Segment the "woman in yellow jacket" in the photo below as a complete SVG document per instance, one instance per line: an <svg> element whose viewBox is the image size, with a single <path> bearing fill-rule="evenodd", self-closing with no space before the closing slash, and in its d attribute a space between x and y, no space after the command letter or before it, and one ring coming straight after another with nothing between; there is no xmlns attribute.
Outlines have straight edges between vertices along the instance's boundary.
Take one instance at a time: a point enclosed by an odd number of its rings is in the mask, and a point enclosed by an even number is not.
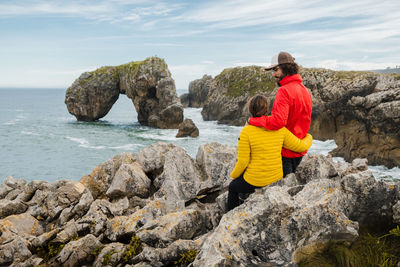
<svg viewBox="0 0 400 267"><path fill-rule="evenodd" d="M253 193L256 188L263 187L280 180L283 176L281 151L282 146L292 151L298 152L302 152L310 148L312 144L312 136L308 133L304 139L299 139L294 135L285 127L275 131L266 130L264 127L258 127L250 125L246 125L242 130L239 137L238 146L238 160L231 174L233 181L229 184L228 203L228 211L239 205L239 193ZM261 95L256 95L249 101L249 111L253 117L259 117L268 113L268 102L267 98Z"/></svg>

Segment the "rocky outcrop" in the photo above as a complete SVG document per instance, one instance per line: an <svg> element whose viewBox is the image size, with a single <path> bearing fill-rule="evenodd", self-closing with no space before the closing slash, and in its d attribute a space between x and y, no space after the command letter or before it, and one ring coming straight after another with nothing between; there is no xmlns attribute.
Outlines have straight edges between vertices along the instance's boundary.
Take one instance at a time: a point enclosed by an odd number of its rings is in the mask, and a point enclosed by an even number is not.
<svg viewBox="0 0 400 267"><path fill-rule="evenodd" d="M199 136L199 130L191 119L186 119L179 125L179 129L178 132L176 136L177 138L190 136L191 137L195 137Z"/></svg>
<svg viewBox="0 0 400 267"><path fill-rule="evenodd" d="M389 167L400 166L400 123L400 80L398 75L379 74L367 72L334 71L322 69L302 69L300 73L302 75L305 86L310 89L313 97L313 107L312 122L310 130L314 137L319 140L334 139L338 148L331 153L336 156L341 156L350 161L356 158L367 158L370 164L377 165L382 164ZM263 94L269 98L271 107L278 87L270 73L266 73L262 68L253 66L226 69L212 81L206 103L203 108L202 115L204 120L216 120L220 123L239 126L243 125L249 116L247 109L247 103L251 96L257 93Z"/></svg>
<svg viewBox="0 0 400 267"><path fill-rule="evenodd" d="M389 167L400 166L400 80L398 76L363 72L337 72L326 70L306 70L302 72L305 84L311 91L314 96L312 122L310 131L316 139L334 139L339 148L333 150L332 155L341 156L348 160L358 157L367 159L373 165L383 164Z"/></svg>
<svg viewBox="0 0 400 267"><path fill-rule="evenodd" d="M0 206L5 207L7 203L22 203L23 209L16 205L10 207L0 220L0 266L170 266L175 265L186 266L193 261L192 266L294 266L303 260L304 256L327 245L332 241L344 241L351 242L358 237L358 230L364 226L385 226L400 222L400 184L376 181L368 169L366 160L355 160L352 164L332 162L332 158L319 155L305 156L297 172L266 188L258 189L240 206L228 212L225 206L227 194L226 189L231 180L229 175L236 161L236 148L214 143L203 145L199 148L196 159L192 159L185 150L172 144L158 143L145 148L139 154L129 153L118 155L98 166L80 182L68 181L59 181L52 183L41 181L27 182L9 177L0 185Z"/></svg>
<svg viewBox="0 0 400 267"><path fill-rule="evenodd" d="M244 125L250 115L248 111L248 101L253 94L260 93L272 99L274 95L274 89L276 89L276 84L271 74L270 73L266 73L262 67L250 66L252 67L241 67L226 69L213 80L207 97L207 101L204 105L201 113L204 120L218 120L219 123L240 126Z"/></svg>
<svg viewBox="0 0 400 267"><path fill-rule="evenodd" d="M183 121L183 109L179 99L176 93L175 84L168 69L167 64L161 59L153 57L139 62L134 62L114 67L103 67L91 72L85 72L66 90L65 102L69 112L81 121L95 121L105 116L109 111L118 98L120 94L125 94L132 100L138 115L138 121L143 125L160 128L177 128L179 124Z"/></svg>
<svg viewBox="0 0 400 267"><path fill-rule="evenodd" d="M208 95L211 88L213 79L211 75L205 75L200 79L195 80L189 83L189 93L182 96L181 97L181 102L186 104L185 105L187 106L196 108L203 107L207 100Z"/></svg>

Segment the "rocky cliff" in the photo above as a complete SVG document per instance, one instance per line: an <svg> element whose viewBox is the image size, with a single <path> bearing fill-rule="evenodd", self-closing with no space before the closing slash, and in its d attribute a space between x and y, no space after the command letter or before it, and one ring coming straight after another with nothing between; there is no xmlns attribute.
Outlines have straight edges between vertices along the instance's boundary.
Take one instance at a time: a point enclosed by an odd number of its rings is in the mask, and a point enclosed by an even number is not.
<svg viewBox="0 0 400 267"><path fill-rule="evenodd" d="M292 174L275 184L259 190L248 198L244 204L229 212L225 208L227 194L226 188L230 181L229 174L236 162L236 148L214 143L201 145L194 160L181 148L171 144L157 143L146 148L138 154L126 153L118 155L94 168L90 174L83 177L80 182L70 181L58 181L54 183L35 181L28 183L23 179L6 178L0 187L0 266L186 266L191 262L191 266L295 266L311 252L327 246L333 241L353 242L358 236L359 229L364 226L383 227L400 223L400 183L377 182L367 169L366 160L356 160L351 164L333 162L329 156L306 156L296 174Z"/></svg>
<svg viewBox="0 0 400 267"><path fill-rule="evenodd" d="M383 164L389 167L400 166L400 75L377 74L368 72L356 72L334 71L322 69L302 69L300 73L303 77L305 86L309 88L313 98L313 108L312 123L310 131L317 140L334 139L338 147L332 154L343 157L349 161L358 157L368 159L371 165ZM271 105L278 88L271 74L263 71L261 67L252 66L227 69L213 79L202 113L204 120L216 120L220 123L242 126L249 116L247 109L247 103L251 96L258 92L270 98Z"/></svg>
<svg viewBox="0 0 400 267"><path fill-rule="evenodd" d="M120 94L126 94L132 101L138 114L138 121L143 125L160 128L178 128L179 124L183 121L183 109L179 99L176 93L175 84L168 69L167 64L161 59L154 57L142 61L130 63L114 67L103 67L91 72L85 72L66 90L65 102L69 112L81 121L94 121L105 116L109 111L118 98Z"/></svg>
<svg viewBox="0 0 400 267"><path fill-rule="evenodd" d="M208 75L205 75L200 79L195 80L189 83L189 92L188 94L184 94L180 97L182 104L186 107L192 107L197 108L202 107L206 103L208 94L213 80L212 76Z"/></svg>

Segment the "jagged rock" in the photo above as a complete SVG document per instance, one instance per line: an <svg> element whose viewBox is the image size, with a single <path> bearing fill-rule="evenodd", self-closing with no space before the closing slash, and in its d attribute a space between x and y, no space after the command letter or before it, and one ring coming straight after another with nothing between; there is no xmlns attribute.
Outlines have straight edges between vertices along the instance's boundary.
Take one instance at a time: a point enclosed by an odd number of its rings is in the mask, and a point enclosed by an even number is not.
<svg viewBox="0 0 400 267"><path fill-rule="evenodd" d="M124 153L119 155L118 155L107 161L95 167L92 172L88 175L81 178L81 183L89 189L93 195L94 198L102 198L106 197L106 193L109 187L112 182L115 175L122 164L128 164L137 161L137 154L133 153Z"/></svg>
<svg viewBox="0 0 400 267"><path fill-rule="evenodd" d="M218 120L218 123L241 126L245 124L250 115L247 104L250 97L256 93L256 92L261 93L270 99L274 97L277 85L274 79L270 73L266 73L263 67L250 66L252 67L241 67L226 69L214 78L209 89L207 100L203 107L201 114L204 120Z"/></svg>
<svg viewBox="0 0 400 267"><path fill-rule="evenodd" d="M189 94L187 93L182 94L180 97L179 96L182 106L185 108L189 107Z"/></svg>
<svg viewBox="0 0 400 267"><path fill-rule="evenodd" d="M220 221L219 225L203 244L199 254L192 266L232 266L236 264L240 266L259 266L267 263L277 266L292 263L296 255L301 255L298 250L305 246L309 248L319 242L323 243L332 239L351 241L357 237L358 224L348 220L341 207L345 199L339 197L342 193L338 190L329 189L335 188L334 181L324 179L312 181L297 195L292 199L288 193L288 187L271 187L266 189L264 193L254 194L242 205L224 215Z"/></svg>
<svg viewBox="0 0 400 267"><path fill-rule="evenodd" d="M159 190L154 194L158 198L165 198L174 201L187 201L195 197L201 189L201 174L198 170L193 159L187 154L185 150L179 147L176 147L165 153L165 160L163 170L163 172L153 181L154 187Z"/></svg>
<svg viewBox="0 0 400 267"><path fill-rule="evenodd" d="M10 267L35 267L40 266L40 265L43 261L43 259L34 255L33 256L22 262L21 262L18 260L14 262L13 263Z"/></svg>
<svg viewBox="0 0 400 267"><path fill-rule="evenodd" d="M204 226L205 216L200 211L196 210L185 209L184 211L171 212L154 220L148 222L137 231L137 237L143 242L154 247L160 247L162 248L167 246L178 239L191 239L205 232Z"/></svg>
<svg viewBox="0 0 400 267"><path fill-rule="evenodd" d="M60 221L55 221L65 209L69 209L74 206L78 203L85 189L85 187L81 183L73 181L59 181L53 184L45 183L40 184L31 200L29 202L29 207L28 212L37 219L44 220L48 222L60 223Z"/></svg>
<svg viewBox="0 0 400 267"><path fill-rule="evenodd" d="M22 213L24 214L12 215L0 220L0 244L6 243L15 238L15 236L20 236L24 238L28 238L32 236L38 236L44 233L44 228L42 223L27 213Z"/></svg>
<svg viewBox="0 0 400 267"><path fill-rule="evenodd" d="M126 250L126 246L122 243L114 242L116 243L111 243L104 246L104 247L100 253L97 257L93 264L94 267L111 266L117 266L117 265L121 260Z"/></svg>
<svg viewBox="0 0 400 267"><path fill-rule="evenodd" d="M13 200L20 196L24 189L26 182L25 180L21 179L16 179L12 176L8 176L3 182L1 187L0 188L0 199L1 199L5 198L9 200Z"/></svg>
<svg viewBox="0 0 400 267"><path fill-rule="evenodd" d="M237 159L237 149L229 146L213 142L213 143L206 144L199 147L196 157L196 162L201 170L203 170L205 176L205 180L202 187L204 191L211 189L214 191L216 190L220 190L228 186L231 180L230 174L234 167L236 163Z"/></svg>
<svg viewBox="0 0 400 267"><path fill-rule="evenodd" d="M193 251L199 249L199 244L200 244L199 240L195 241L191 240L180 240L175 241L166 247L164 248L155 248L147 246L144 247L142 252L133 259L133 262L139 262L148 263L148 266L153 266L152 264L156 262L160 263L162 267L168 264L168 263L172 263L177 261L180 259L181 255L191 250Z"/></svg>
<svg viewBox="0 0 400 267"><path fill-rule="evenodd" d="M161 59L155 57L137 62L132 62L122 65L114 67L103 67L91 72L85 72L67 89L66 93L65 102L69 112L81 121L95 121L105 116L118 98L120 94L126 94L132 101L138 114L138 121L143 125L160 128L177 128L179 124L183 121L183 109L179 99L176 93L175 84L168 69L167 64Z"/></svg>
<svg viewBox="0 0 400 267"><path fill-rule="evenodd" d="M97 239L94 235L89 234L76 241L72 241L65 245L65 246L61 251L57 257L57 261L63 266L76 267L84 265L85 263L89 263L93 261L94 257L94 252L103 246Z"/></svg>
<svg viewBox="0 0 400 267"><path fill-rule="evenodd" d="M296 176L297 180L303 184L308 183L312 179L330 179L338 177L338 173L331 158L326 157L318 155L306 155L303 159L301 163L300 163L296 172Z"/></svg>
<svg viewBox="0 0 400 267"><path fill-rule="evenodd" d="M92 72L86 72L80 75L67 90L66 92L65 103L69 112L73 115L80 121L93 121L105 116L119 97L120 91L118 86L119 79L116 67L103 67Z"/></svg>
<svg viewBox="0 0 400 267"><path fill-rule="evenodd" d="M110 220L108 220L105 226L105 235L109 240L113 241L117 241L124 236L129 235L133 235L137 230L143 226L148 222L160 217L170 212L179 210L184 209L184 202L180 201L167 200L163 199L158 199L149 201L146 206L141 209L136 210L136 211L129 215L123 216L116 216Z"/></svg>
<svg viewBox="0 0 400 267"><path fill-rule="evenodd" d="M113 179L111 184L106 193L107 196L113 198L118 197L120 198L126 196L130 197L135 195L144 198L148 196L150 188L151 181L146 175L141 168L138 162L134 162L129 164L122 164L115 175Z"/></svg>
<svg viewBox="0 0 400 267"><path fill-rule="evenodd" d="M304 84L310 91L313 97L313 108L310 132L314 138L319 140L334 139L338 146L331 155L344 157L348 161L358 158L367 158L371 165L384 165L388 167L400 166L400 139L398 133L400 129L400 80L398 75L379 74L368 72L340 71L334 71L322 69L310 69L302 68L300 72ZM247 109L247 104L251 96L258 92L268 97L271 107L278 88L271 74L263 71L261 67L250 66L226 69L213 79L206 102L203 107L202 114L204 120L218 120L219 123L242 126L249 116Z"/></svg>
<svg viewBox="0 0 400 267"><path fill-rule="evenodd" d="M208 75L204 75L201 79L195 80L189 83L188 105L188 107L193 107L197 108L201 107L205 104L207 100L208 94L211 88L213 79L212 76Z"/></svg>
<svg viewBox="0 0 400 267"><path fill-rule="evenodd" d="M173 149L178 146L172 144L168 144L163 142L159 142L151 145L140 151L138 158L138 161L141 165L144 172L149 176L153 178L162 172L165 160L165 154L169 151Z"/></svg>
<svg viewBox="0 0 400 267"><path fill-rule="evenodd" d="M359 227L382 227L385 231L400 220L400 183L376 181L368 169L367 159L356 159L351 163L334 162L330 156L314 155L306 156L296 172L267 187L258 189L238 207L226 213L227 187L230 181L229 175L236 161L237 148L215 143L201 145L194 161L185 150L173 144L157 143L142 150L139 154L124 153L96 167L97 172L81 183L70 181L58 181L54 183L35 181L28 184L22 180L7 178L0 187L4 203L20 202L30 207L25 212L8 216L0 220L0 266L34 266L41 264L48 266L134 266L167 266L177 264L186 252L197 259L189 266L296 266L307 254L324 249L332 241L352 241L357 238ZM128 193L128 186L137 186L136 176L148 178L150 184L148 194L139 196ZM125 252L132 249L128 243L134 235L144 248L128 257ZM49 250L48 256L38 253ZM125 176L127 181L120 181Z"/></svg>
<svg viewBox="0 0 400 267"><path fill-rule="evenodd" d="M0 200L0 219L1 219L8 216L9 215L22 213L26 211L28 207L27 205L20 201L16 200L11 201L7 199L2 199L4 200Z"/></svg>
<svg viewBox="0 0 400 267"><path fill-rule="evenodd" d="M29 249L29 242L24 239L18 236L17 235L14 239L4 245L0 244L0 265L3 266L10 266L12 262L16 262L19 266L19 262L22 262L26 260L32 256L32 254Z"/></svg>
<svg viewBox="0 0 400 267"><path fill-rule="evenodd" d="M179 130L176 136L177 138L190 136L191 137L195 137L199 136L199 130L191 119L185 119L179 126Z"/></svg>

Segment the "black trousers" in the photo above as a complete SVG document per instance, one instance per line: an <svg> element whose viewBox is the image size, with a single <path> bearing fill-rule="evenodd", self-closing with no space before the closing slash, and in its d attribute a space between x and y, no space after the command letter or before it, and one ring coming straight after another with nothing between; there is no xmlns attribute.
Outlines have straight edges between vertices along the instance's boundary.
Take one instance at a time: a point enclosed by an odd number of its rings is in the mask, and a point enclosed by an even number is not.
<svg viewBox="0 0 400 267"><path fill-rule="evenodd" d="M287 174L294 173L296 173L295 172L303 157L291 158L287 158L282 156L283 175L284 178Z"/></svg>
<svg viewBox="0 0 400 267"><path fill-rule="evenodd" d="M259 188L259 187L251 185L245 181L242 174L241 176L231 181L229 185L228 199L227 203L227 207L228 211L229 211L238 206L241 204L239 197L240 192L241 193L254 193L255 189L255 188Z"/></svg>

